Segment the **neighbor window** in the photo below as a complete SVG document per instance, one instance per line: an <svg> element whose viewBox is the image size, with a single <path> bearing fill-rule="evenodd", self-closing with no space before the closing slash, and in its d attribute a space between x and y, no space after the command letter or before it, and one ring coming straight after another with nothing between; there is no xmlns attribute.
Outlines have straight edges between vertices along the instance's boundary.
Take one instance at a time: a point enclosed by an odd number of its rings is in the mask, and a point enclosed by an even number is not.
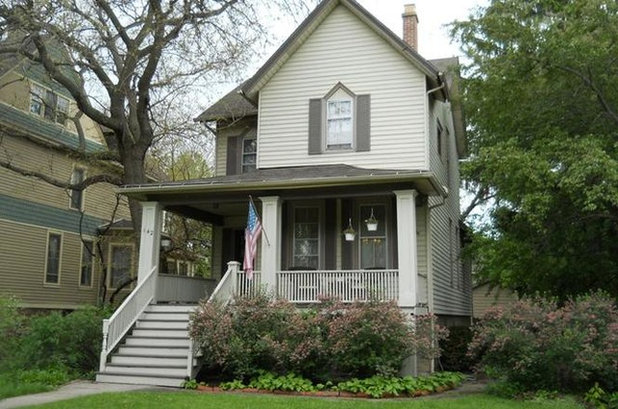
<svg viewBox="0 0 618 409"><path fill-rule="evenodd" d="M81 210L83 205L83 190L71 189L70 194L70 208L78 210ZM81 168L74 168L71 177L71 184L78 184L84 181L85 174L85 170Z"/></svg>
<svg viewBox="0 0 618 409"><path fill-rule="evenodd" d="M297 267L315 269L319 269L319 219L320 211L319 207L297 207L294 209L293 250L293 266Z"/></svg>
<svg viewBox="0 0 618 409"><path fill-rule="evenodd" d="M244 138L242 141L242 173L253 172L256 168L257 139L253 138Z"/></svg>
<svg viewBox="0 0 618 409"><path fill-rule="evenodd" d="M372 205L360 205L360 216L361 224L359 246L360 244L360 265L361 269L385 269L387 266L387 252L386 217L386 207L382 204L376 204ZM369 219L372 213L374 217L378 222L376 231L368 231L365 220Z"/></svg>
<svg viewBox="0 0 618 409"><path fill-rule="evenodd" d="M42 117L50 121L64 125L68 117L70 104L68 99L63 97L52 91L36 84L31 84L30 112Z"/></svg>
<svg viewBox="0 0 618 409"><path fill-rule="evenodd" d="M80 281L80 285L90 287L92 284L93 272L94 262L93 264L94 254L94 245L93 241L88 240L84 240L82 243L82 254L81 258Z"/></svg>
<svg viewBox="0 0 618 409"><path fill-rule="evenodd" d="M46 264L45 279L45 283L52 284L59 284L60 267L61 249L61 245L62 235L55 233L49 233L48 238L47 257Z"/></svg>
<svg viewBox="0 0 618 409"><path fill-rule="evenodd" d="M111 245L110 266L110 288L116 288L131 279L132 255L132 246L128 245Z"/></svg>

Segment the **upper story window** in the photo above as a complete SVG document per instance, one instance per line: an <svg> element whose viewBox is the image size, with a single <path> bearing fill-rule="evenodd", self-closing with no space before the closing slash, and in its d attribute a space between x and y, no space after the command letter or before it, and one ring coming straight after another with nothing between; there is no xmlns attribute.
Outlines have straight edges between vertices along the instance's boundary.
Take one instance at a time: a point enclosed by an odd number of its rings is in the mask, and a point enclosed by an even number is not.
<svg viewBox="0 0 618 409"><path fill-rule="evenodd" d="M325 148L327 151L332 150L341 150L352 149L354 144L354 133L353 118L354 96L349 94L343 89L338 89L326 102L326 127Z"/></svg>
<svg viewBox="0 0 618 409"><path fill-rule="evenodd" d="M241 167L242 173L253 172L256 168L257 139L253 137L245 137L242 141L242 160Z"/></svg>
<svg viewBox="0 0 618 409"><path fill-rule="evenodd" d="M357 95L339 82L322 98L313 99L309 100L309 122L308 151L310 155L328 152L358 152L370 150L370 95Z"/></svg>
<svg viewBox="0 0 618 409"><path fill-rule="evenodd" d="M68 117L70 104L68 99L61 96L56 93L37 84L31 84L30 112L46 119L47 120L64 125Z"/></svg>
<svg viewBox="0 0 618 409"><path fill-rule="evenodd" d="M84 190L71 189L70 194L70 205L69 205L71 209L79 210L83 210L83 202ZM84 181L85 177L85 170L82 168L74 168L71 177L71 184L78 184Z"/></svg>

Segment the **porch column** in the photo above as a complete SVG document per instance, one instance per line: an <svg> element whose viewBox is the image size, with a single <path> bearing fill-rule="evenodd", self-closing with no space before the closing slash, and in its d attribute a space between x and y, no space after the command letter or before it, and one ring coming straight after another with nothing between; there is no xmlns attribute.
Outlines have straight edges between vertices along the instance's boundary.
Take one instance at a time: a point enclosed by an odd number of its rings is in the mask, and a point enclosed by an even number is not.
<svg viewBox="0 0 618 409"><path fill-rule="evenodd" d="M281 201L279 196L258 197L262 203L262 223L263 233L261 239L261 283L267 291L276 293L276 273L280 271L281 227Z"/></svg>
<svg viewBox="0 0 618 409"><path fill-rule="evenodd" d="M142 202L142 217L140 241L138 275L138 284L142 282L153 268L158 265L159 261L162 221L162 212L160 202Z"/></svg>
<svg viewBox="0 0 618 409"><path fill-rule="evenodd" d="M417 250L416 203L415 199L418 193L415 189L394 191L396 197L397 219L398 257L399 281L399 306L406 309L411 309L412 314L417 303L417 293L418 283Z"/></svg>

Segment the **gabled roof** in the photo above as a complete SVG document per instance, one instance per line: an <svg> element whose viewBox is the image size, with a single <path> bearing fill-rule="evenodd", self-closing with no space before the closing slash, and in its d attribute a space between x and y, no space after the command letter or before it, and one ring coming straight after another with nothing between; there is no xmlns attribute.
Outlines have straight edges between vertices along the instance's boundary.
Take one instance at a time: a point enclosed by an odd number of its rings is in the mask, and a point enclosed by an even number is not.
<svg viewBox="0 0 618 409"><path fill-rule="evenodd" d="M340 5L345 7L395 49L426 76L430 87L435 88L443 83L440 69L431 62L425 59L415 50L359 4L354 0L323 0L309 15L256 73L256 74L222 98L197 117L195 121L209 121L221 119L238 118L244 116L257 114L257 99L259 91L303 44L336 7ZM442 99L448 98L446 89L443 89L441 95L437 95Z"/></svg>

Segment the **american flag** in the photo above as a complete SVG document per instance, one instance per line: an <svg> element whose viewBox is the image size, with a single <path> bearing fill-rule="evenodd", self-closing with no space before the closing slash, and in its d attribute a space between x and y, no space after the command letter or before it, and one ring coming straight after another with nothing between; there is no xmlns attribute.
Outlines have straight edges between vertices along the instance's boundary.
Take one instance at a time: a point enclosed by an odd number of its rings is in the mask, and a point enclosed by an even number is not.
<svg viewBox="0 0 618 409"><path fill-rule="evenodd" d="M257 242L262 231L262 226L259 219L252 200L249 203L247 226L245 230L245 251L244 255L243 268L247 276L247 279L251 280L253 276L253 266L257 248Z"/></svg>

